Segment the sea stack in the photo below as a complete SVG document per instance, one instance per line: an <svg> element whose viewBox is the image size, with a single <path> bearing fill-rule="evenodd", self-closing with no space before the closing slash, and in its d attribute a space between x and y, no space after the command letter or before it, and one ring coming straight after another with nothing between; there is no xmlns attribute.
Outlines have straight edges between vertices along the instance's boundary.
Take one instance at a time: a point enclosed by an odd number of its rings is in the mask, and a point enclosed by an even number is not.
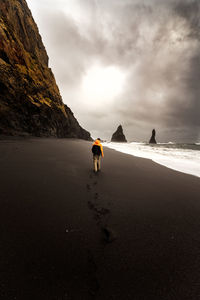
<svg viewBox="0 0 200 300"><path fill-rule="evenodd" d="M153 144L157 144L155 137L156 133L155 129L152 130L152 135L150 139L149 143Z"/></svg>
<svg viewBox="0 0 200 300"><path fill-rule="evenodd" d="M53 74L48 65L48 57L36 24L29 9L25 0L1 0L0 3L0 135L19 135L42 136L71 137L91 140L90 133L85 130L81 127L68 106L63 103L60 93Z"/></svg>
<svg viewBox="0 0 200 300"><path fill-rule="evenodd" d="M121 125L119 125L116 131L117 132L114 132L113 136L112 134L111 142L127 142L126 138L123 132L123 129Z"/></svg>

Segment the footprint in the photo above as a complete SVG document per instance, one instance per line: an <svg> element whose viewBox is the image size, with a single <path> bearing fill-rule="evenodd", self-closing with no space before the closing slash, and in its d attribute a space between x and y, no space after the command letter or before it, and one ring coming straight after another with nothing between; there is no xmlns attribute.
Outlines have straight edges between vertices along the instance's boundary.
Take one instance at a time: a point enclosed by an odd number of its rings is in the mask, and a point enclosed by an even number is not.
<svg viewBox="0 0 200 300"><path fill-rule="evenodd" d="M88 201L88 205L89 209L94 210L95 208L94 204L90 201Z"/></svg>
<svg viewBox="0 0 200 300"><path fill-rule="evenodd" d="M101 207L99 208L97 208L95 209L97 213L101 215L105 215L111 212L109 211L111 210Z"/></svg>
<svg viewBox="0 0 200 300"><path fill-rule="evenodd" d="M101 221L101 216L97 213L94 214L94 218L97 222L97 225L100 225Z"/></svg>
<svg viewBox="0 0 200 300"><path fill-rule="evenodd" d="M103 238L106 243L110 243L114 241L116 239L116 235L114 231L111 229L107 227L102 227L101 229L103 236Z"/></svg>
<svg viewBox="0 0 200 300"><path fill-rule="evenodd" d="M94 198L96 201L99 197L98 193L96 192L94 196Z"/></svg>
<svg viewBox="0 0 200 300"><path fill-rule="evenodd" d="M102 218L106 216L106 215L110 213L110 210L109 210L105 208L100 208L94 207L95 214L94 215L95 220L99 223L98 224L99 226L102 221Z"/></svg>
<svg viewBox="0 0 200 300"><path fill-rule="evenodd" d="M90 185L88 184L86 185L87 191L90 191L91 189Z"/></svg>

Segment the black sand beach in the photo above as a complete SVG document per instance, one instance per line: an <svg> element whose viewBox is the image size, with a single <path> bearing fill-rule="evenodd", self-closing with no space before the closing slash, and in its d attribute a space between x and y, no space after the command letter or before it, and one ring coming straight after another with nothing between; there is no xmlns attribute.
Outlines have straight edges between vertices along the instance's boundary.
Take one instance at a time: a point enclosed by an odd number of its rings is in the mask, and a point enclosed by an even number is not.
<svg viewBox="0 0 200 300"><path fill-rule="evenodd" d="M1 222L0 265L0 300L63 300L96 299L173 300L196 300L200 298L200 179L198 178L173 171L148 160L127 155L108 149L104 149L105 157L102 163L102 172L95 176L92 171L91 143L78 140L56 139L6 139L0 141L0 218Z"/></svg>

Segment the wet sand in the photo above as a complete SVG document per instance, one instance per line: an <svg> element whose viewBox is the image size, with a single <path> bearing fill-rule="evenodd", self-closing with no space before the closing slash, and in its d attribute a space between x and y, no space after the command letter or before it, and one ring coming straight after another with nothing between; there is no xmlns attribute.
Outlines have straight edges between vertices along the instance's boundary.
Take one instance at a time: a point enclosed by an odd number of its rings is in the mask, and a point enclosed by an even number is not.
<svg viewBox="0 0 200 300"><path fill-rule="evenodd" d="M104 149L105 157L102 162L102 171L96 176L92 171L91 143L77 140L57 139L0 139L0 230L1 234L0 253L0 300L37 300L106 299L165 300L198 300L200 295L200 178L177 172L159 165L149 160L126 155L107 148Z"/></svg>

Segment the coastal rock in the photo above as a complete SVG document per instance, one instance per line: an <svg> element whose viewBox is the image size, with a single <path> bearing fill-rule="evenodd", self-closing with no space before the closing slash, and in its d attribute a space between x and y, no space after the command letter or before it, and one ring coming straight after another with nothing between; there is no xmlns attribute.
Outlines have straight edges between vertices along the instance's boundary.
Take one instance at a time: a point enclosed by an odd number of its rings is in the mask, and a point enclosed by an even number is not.
<svg viewBox="0 0 200 300"><path fill-rule="evenodd" d="M157 143L155 138L156 132L154 128L152 131L152 135L150 139L149 143L156 144Z"/></svg>
<svg viewBox="0 0 200 300"><path fill-rule="evenodd" d="M121 125L119 125L115 133L112 135L111 142L127 142L126 138L123 132L123 129Z"/></svg>
<svg viewBox="0 0 200 300"><path fill-rule="evenodd" d="M42 136L71 137L91 140L90 133L83 129L75 118L68 106L64 105L52 71L48 66L48 57L36 24L29 9L25 0L1 0L0 3L0 134L5 135L27 135Z"/></svg>

